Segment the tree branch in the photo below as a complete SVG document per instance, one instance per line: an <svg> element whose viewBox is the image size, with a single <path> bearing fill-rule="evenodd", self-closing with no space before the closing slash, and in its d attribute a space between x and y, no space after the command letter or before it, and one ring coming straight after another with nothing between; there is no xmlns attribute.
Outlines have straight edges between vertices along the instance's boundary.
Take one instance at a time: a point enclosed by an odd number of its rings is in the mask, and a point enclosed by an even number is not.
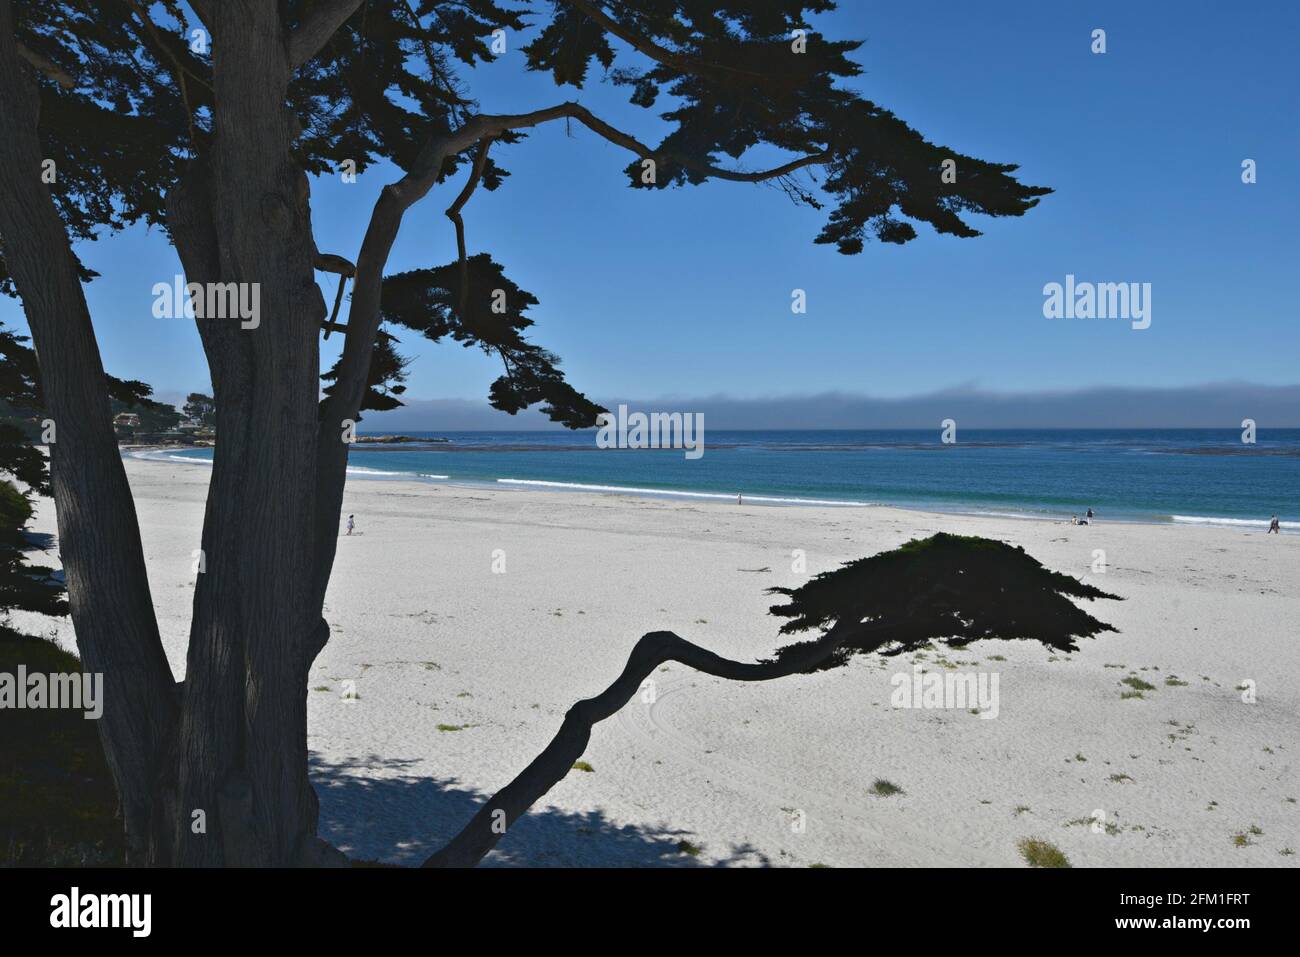
<svg viewBox="0 0 1300 957"><path fill-rule="evenodd" d="M459 269L461 285L460 296L460 316L462 322L468 323L468 301L469 297L467 256L464 232L464 224L461 211L473 193L481 179L492 140L489 136L480 141L480 146L473 163L471 174L463 189L445 213L455 226L458 252Z"/></svg>
<svg viewBox="0 0 1300 957"><path fill-rule="evenodd" d="M75 80L71 75L47 58L29 49L20 43L15 42L16 50L19 57L26 61L31 66L52 79L65 89L72 89L75 85Z"/></svg>
<svg viewBox="0 0 1300 957"><path fill-rule="evenodd" d="M618 712L640 689L645 680L662 664L674 660L709 675L739 681L765 681L811 670L828 659L840 646L874 633L880 635L876 648L888 641L885 626L874 623L835 626L816 641L809 642L779 659L748 663L726 659L667 631L647 633L636 643L620 676L599 695L580 701L570 708L553 740L518 776L487 801L458 835L424 862L425 867L467 867L476 865L497 843L508 828L570 771L585 749L594 725Z"/></svg>
<svg viewBox="0 0 1300 957"><path fill-rule="evenodd" d="M632 152L645 159L676 164L709 177L738 182L759 182L787 175L804 167L829 163L833 158L829 150L805 155L775 168L754 172L737 171L714 166L676 152L659 152L599 118L577 103L567 102L559 105L530 113L514 115L485 115L476 117L462 129L474 127L482 133L497 135L507 131L533 127L552 120L566 117L575 119L605 139Z"/></svg>
<svg viewBox="0 0 1300 957"><path fill-rule="evenodd" d="M323 598L337 545L337 524L345 481L348 446L339 439L343 421L357 418L366 389L371 355L380 319L380 297L383 272L406 210L426 195L440 176L446 158L512 130L527 129L556 119L574 118L606 139L645 158L676 163L710 177L740 182L757 182L782 177L803 167L828 163L832 158L829 152L809 154L772 169L756 172L729 171L673 153L661 154L605 122L577 103L569 102L525 114L477 115L452 133L431 135L402 179L385 187L376 201L358 256L343 351L338 363L334 389L322 406L318 438L316 535L319 548L313 593Z"/></svg>
<svg viewBox="0 0 1300 957"><path fill-rule="evenodd" d="M337 319L347 280L355 275L356 270L354 265L343 257L334 254L322 253L317 251L313 262L314 268L320 271L334 273L340 276L335 299L331 314L325 325L326 331L324 338L328 339L331 332L337 330L343 330L347 327L337 325Z"/></svg>
<svg viewBox="0 0 1300 957"><path fill-rule="evenodd" d="M295 70L314 57L336 31L353 13L360 6L361 0L317 0L299 25L291 34L288 41L288 51L291 70Z"/></svg>

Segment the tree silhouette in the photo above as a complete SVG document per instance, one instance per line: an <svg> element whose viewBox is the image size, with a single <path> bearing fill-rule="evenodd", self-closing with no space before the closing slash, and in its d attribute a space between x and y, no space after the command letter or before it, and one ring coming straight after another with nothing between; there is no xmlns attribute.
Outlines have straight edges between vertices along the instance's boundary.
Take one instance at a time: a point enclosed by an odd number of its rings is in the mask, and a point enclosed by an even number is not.
<svg viewBox="0 0 1300 957"><path fill-rule="evenodd" d="M215 403L210 396L200 393L189 393L181 410L187 417L205 426L211 426L215 420Z"/></svg>
<svg viewBox="0 0 1300 957"><path fill-rule="evenodd" d="M489 390L493 406L512 413L535 403L566 427L592 426L599 408L564 380L554 355L523 336L532 300L488 254L469 255L463 211L477 189L501 189L509 173L499 161L533 127L563 121L627 152L629 187L654 191L717 180L776 184L792 201L825 213L816 241L853 255L871 241L906 243L921 222L956 238L979 235L965 216L1021 216L1050 190L1017 182L1013 165L985 161L935 143L845 84L863 72L849 56L859 44L821 36L807 19L834 6L827 0L655 0L557 0L540 13L490 0L158 0L0 0L0 289L20 296L40 359L45 407L59 427L50 469L73 620L85 668L104 674L109 709L97 724L119 794L131 859L162 864L277 864L338 862L340 855L316 837L317 800L307 774L306 675L330 633L321 611L334 560L351 431L363 410L398 404L404 366L385 323L482 348L501 357L505 372ZM201 545L207 561L196 587L184 683L178 687L159 639L136 516L112 429L99 350L80 282L93 278L71 245L137 221L165 229L190 282L261 290L257 328L211 317L195 320L211 372L217 436ZM538 31L522 52L541 84L582 88L596 64L638 110L656 108L671 130L652 145L572 100L511 115L480 112L461 73L494 56L493 42L535 25ZM377 193L361 246L351 258L318 247L313 230L309 175L365 173L385 160L401 172ZM387 260L408 209L457 175L464 181L446 209L459 248L456 261L385 278ZM339 362L321 370L321 336L343 336ZM338 276L331 310L316 280L316 270ZM208 809L208 833L191 833L188 809ZM506 290L504 313L484 295Z"/></svg>
<svg viewBox="0 0 1300 957"><path fill-rule="evenodd" d="M506 827L567 774L585 749L594 725L620 710L662 663L676 661L708 675L739 681L763 681L843 666L853 655L874 652L898 654L939 640L958 648L988 638L1036 640L1051 648L1074 651L1076 639L1116 629L1086 613L1069 599L1119 598L1046 568L1020 548L989 539L940 533L823 573L797 589L773 588L768 592L786 595L788 603L771 607L770 614L789 619L780 629L781 635L820 630L820 637L780 648L771 659L750 663L727 660L668 631L648 633L639 640L619 677L600 694L573 705L548 747L513 781L486 802L464 829L426 862L426 866L471 866L493 848Z"/></svg>

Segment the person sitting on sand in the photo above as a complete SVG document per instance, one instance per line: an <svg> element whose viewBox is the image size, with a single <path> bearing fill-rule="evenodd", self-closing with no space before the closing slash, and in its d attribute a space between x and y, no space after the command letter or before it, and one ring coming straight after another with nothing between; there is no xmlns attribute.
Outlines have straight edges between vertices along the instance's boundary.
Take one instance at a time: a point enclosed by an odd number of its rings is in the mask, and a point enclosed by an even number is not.
<svg viewBox="0 0 1300 957"><path fill-rule="evenodd" d="M354 527L354 515L350 514L347 519L346 532L348 536L352 535Z"/></svg>
<svg viewBox="0 0 1300 957"><path fill-rule="evenodd" d="M1077 515L1072 515L1070 522L1073 525L1079 525L1079 520Z"/></svg>
<svg viewBox="0 0 1300 957"><path fill-rule="evenodd" d="M1270 524L1268 529L1268 533L1280 533L1280 523L1279 518L1274 514L1270 520Z"/></svg>

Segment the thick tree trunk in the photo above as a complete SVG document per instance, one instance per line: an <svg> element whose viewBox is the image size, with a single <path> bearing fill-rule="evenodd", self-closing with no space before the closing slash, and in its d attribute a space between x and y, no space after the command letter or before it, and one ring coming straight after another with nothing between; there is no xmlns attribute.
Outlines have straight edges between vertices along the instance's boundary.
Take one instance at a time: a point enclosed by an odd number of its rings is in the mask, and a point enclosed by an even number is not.
<svg viewBox="0 0 1300 957"><path fill-rule="evenodd" d="M289 154L294 121L284 108L289 68L278 8L270 2L214 8L214 77L217 105L210 156L196 163L169 203L169 223L190 282L237 283L260 304L255 328L243 328L238 318L208 318L198 323L212 372L218 431L203 539L205 567L196 589L179 744L178 817L173 823L178 864L287 864L317 861L317 801L307 775L306 716L307 673L326 632L313 594L319 370L318 337L326 307L313 275L314 246L302 172ZM191 824L198 809L206 816L207 832L197 833Z"/></svg>
<svg viewBox="0 0 1300 957"><path fill-rule="evenodd" d="M46 409L56 428L51 444L51 480L57 512L61 555L80 655L87 671L103 674L105 707L97 727L119 795L130 857L147 856L160 755L174 724L177 690L157 631L134 506L114 435L104 373L70 244L47 186L41 180L42 154L37 130L38 102L36 90L17 55L9 0L0 0L0 240L30 327L41 368L41 383Z"/></svg>

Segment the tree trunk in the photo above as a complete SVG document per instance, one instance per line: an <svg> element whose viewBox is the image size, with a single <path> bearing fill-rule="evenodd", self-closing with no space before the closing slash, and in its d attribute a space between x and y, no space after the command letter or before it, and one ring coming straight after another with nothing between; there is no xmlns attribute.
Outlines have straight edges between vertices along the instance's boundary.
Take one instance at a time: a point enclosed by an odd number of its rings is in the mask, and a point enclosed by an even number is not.
<svg viewBox="0 0 1300 957"><path fill-rule="evenodd" d="M213 46L216 110L210 155L195 164L168 204L170 226L190 282L238 283L259 305L255 328L243 328L239 318L206 318L198 323L212 372L218 435L203 535L205 569L197 580L179 739L175 860L182 864L279 865L317 861L319 845L315 837L318 803L307 776L306 705L308 669L327 632L314 597L319 334L326 307L313 274L314 246L302 171L289 155L295 120L283 107L290 72L277 5L258 3L214 8ZM207 832L195 833L192 820L202 809Z"/></svg>
<svg viewBox="0 0 1300 957"><path fill-rule="evenodd" d="M106 706L97 727L120 800L130 858L147 857L160 755L175 720L176 694L174 680L159 638L133 502L114 435L104 373L70 243L47 186L42 182L37 93L17 55L10 0L0 0L0 240L29 324L41 368L41 384L46 410L56 429L50 443L52 489L57 509L60 549L77 641L84 669L103 675Z"/></svg>

